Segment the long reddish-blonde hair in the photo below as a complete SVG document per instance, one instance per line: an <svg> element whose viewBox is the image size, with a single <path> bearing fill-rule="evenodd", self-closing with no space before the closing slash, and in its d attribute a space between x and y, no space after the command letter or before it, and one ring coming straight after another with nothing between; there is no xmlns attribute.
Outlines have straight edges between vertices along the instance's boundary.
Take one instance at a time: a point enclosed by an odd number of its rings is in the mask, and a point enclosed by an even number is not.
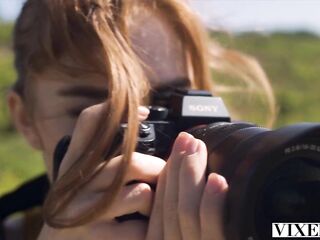
<svg viewBox="0 0 320 240"><path fill-rule="evenodd" d="M22 96L28 106L31 93L32 95L31 83L33 76L43 71L49 66L73 75L89 72L99 73L105 76L108 93L106 109L99 123L93 139L73 166L52 185L44 206L44 217L46 222L53 227L69 227L83 224L98 216L102 211L110 206L120 188L136 144L138 125L138 117L137 110L150 89L145 73L145 68L136 54L130 41L128 28L133 20L133 15L140 11L146 11L156 14L168 22L181 42L192 87L197 89L214 90L211 78L210 65L217 71L230 72L237 75L246 81L253 82L262 86L269 102L270 115L275 116L275 102L269 82L261 68L253 58L224 48L212 41L209 50L207 36L197 17L182 0L33 0L27 0L17 21L15 28L14 46L15 52L15 63L18 74L18 79L13 88L17 92ZM72 219L60 217L59 213L68 205L77 192L95 176L108 162L113 157L119 153L123 155L119 171L105 195L96 205L80 215ZM128 126L122 145L117 149L111 147L121 121L126 115Z"/></svg>

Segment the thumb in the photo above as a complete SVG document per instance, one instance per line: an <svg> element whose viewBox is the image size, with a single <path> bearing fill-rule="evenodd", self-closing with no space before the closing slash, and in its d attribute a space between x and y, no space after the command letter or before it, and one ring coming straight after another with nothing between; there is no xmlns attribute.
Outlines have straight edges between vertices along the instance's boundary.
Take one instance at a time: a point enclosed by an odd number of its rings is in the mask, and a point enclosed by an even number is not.
<svg viewBox="0 0 320 240"><path fill-rule="evenodd" d="M139 106L138 109L138 115L139 121L143 121L147 119L150 112L148 108L144 106Z"/></svg>

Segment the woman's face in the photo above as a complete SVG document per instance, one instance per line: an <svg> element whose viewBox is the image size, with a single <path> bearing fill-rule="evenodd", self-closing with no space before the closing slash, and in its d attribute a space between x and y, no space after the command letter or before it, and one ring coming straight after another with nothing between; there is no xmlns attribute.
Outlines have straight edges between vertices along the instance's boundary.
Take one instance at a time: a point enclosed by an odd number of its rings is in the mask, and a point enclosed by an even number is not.
<svg viewBox="0 0 320 240"><path fill-rule="evenodd" d="M80 112L87 107L100 103L105 100L106 88L105 80L102 76L94 74L88 74L76 78L47 67L47 70L36 78L32 80L32 95L34 124L37 135L41 142L41 148L45 161L49 176L51 175L52 169L52 158L55 147L58 141L65 135L71 135ZM149 66L153 73L148 77L152 87L156 89L167 85L172 86L187 86L189 83L185 80L182 82L176 80L181 79L187 79L187 75L186 64L181 45L179 39L173 32L169 24L157 17L148 15L148 19L137 19L137 25L130 28L130 36L133 43L140 58Z"/></svg>

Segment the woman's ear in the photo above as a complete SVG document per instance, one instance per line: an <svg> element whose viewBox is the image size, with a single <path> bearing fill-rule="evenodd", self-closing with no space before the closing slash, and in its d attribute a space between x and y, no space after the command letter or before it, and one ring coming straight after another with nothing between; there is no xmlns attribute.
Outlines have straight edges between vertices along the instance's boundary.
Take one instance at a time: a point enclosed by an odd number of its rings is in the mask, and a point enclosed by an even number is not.
<svg viewBox="0 0 320 240"><path fill-rule="evenodd" d="M7 95L7 103L11 116L12 119L17 130L24 136L27 141L34 149L41 150L42 148L41 139L35 127L34 122L32 119L31 115L29 114L24 101L22 100L21 96L11 89Z"/></svg>

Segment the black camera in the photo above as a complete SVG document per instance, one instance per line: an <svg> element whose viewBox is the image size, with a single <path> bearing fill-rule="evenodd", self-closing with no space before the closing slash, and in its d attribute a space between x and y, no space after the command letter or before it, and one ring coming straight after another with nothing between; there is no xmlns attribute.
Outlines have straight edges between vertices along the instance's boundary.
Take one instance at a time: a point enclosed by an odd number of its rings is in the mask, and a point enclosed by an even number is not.
<svg viewBox="0 0 320 240"><path fill-rule="evenodd" d="M152 102L149 118L141 124L139 134L137 151L161 157L167 158L174 141L179 132L186 131L205 142L208 150L208 173L216 172L224 176L229 184L229 189L225 203L224 220L225 232L227 239L234 240L272 239L272 223L283 223L320 222L320 124L312 123L301 123L274 130L270 130L247 122L231 122L228 112L221 98L212 96L208 91L174 89L157 95Z"/></svg>

